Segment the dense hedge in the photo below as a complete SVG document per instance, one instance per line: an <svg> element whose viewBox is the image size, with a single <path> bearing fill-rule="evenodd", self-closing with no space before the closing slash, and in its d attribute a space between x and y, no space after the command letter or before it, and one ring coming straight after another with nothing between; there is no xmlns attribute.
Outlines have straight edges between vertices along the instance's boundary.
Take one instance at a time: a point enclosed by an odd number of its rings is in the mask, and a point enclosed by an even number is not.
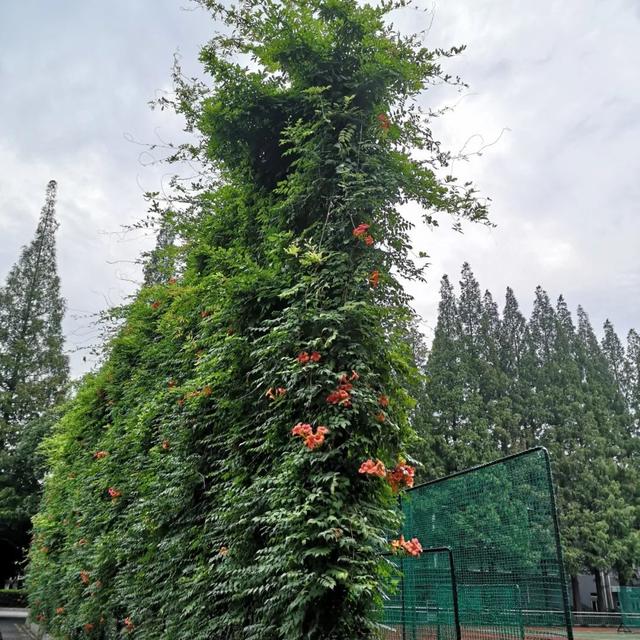
<svg viewBox="0 0 640 640"><path fill-rule="evenodd" d="M0 589L0 607L14 607L18 608L25 607L27 602L27 594L25 590L21 589Z"/></svg>
<svg viewBox="0 0 640 640"><path fill-rule="evenodd" d="M184 266L163 284L144 288L130 306L104 366L86 380L46 446L51 467L36 528L28 580L32 611L56 638L117 637L254 640L371 638L376 630L372 613L390 569L380 555L390 547L387 532L397 529L396 492L411 482L412 466L403 460L412 403L408 394L416 375L410 338L412 315L396 275L417 276L408 241L409 226L395 206L413 200L428 208L427 223L439 210L481 220L486 214L470 190L438 175L433 167L447 162L418 112L407 100L440 75L434 53L387 27L383 19L390 6L376 9L346 0L311 0L295 2L249 2L229 11L206 2L229 29L203 49L201 58L213 79L213 89L179 85L177 108L202 135L203 160L218 167L210 187L198 193L189 215L179 216ZM248 56L254 60L250 71L239 64ZM415 147L423 150L423 160L410 155ZM405 551L419 552L414 542Z"/></svg>

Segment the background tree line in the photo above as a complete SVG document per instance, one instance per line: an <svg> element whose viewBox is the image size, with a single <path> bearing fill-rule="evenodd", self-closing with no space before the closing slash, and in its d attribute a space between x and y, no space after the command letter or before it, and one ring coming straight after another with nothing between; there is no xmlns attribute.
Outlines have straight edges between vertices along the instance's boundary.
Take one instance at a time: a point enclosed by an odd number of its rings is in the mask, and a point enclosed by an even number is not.
<svg viewBox="0 0 640 640"><path fill-rule="evenodd" d="M422 475L429 479L539 445L547 446L553 461L567 568L571 576L575 602L579 602L577 575L586 571L595 573L601 610L605 609L599 570L616 569L622 585L630 580L640 561L640 337L634 329L629 332L625 347L609 321L605 321L602 340L598 340L584 308L578 307L575 321L562 295L554 305L546 291L537 286L531 317L527 320L521 312L512 288L507 288L502 314L489 291L483 293L468 263L463 265L458 296L447 275L442 278L438 320L435 335L425 366L426 375L416 413L416 426L421 438L414 455L424 464Z"/></svg>
<svg viewBox="0 0 640 640"><path fill-rule="evenodd" d="M0 288L0 586L20 573L31 529L31 518L37 510L40 491L40 481L44 473L44 459L37 446L55 421L67 390L69 371L68 359L63 352L64 339L61 325L66 305L60 294L60 280L57 272L55 235L58 227L55 210L57 184L51 180L47 186L45 202L34 237L22 250L18 260L8 273L4 286Z"/></svg>

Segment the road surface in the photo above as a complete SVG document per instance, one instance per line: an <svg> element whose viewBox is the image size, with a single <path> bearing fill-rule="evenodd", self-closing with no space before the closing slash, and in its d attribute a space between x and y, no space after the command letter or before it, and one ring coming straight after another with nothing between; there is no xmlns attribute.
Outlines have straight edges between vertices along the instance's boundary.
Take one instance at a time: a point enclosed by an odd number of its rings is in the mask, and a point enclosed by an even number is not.
<svg viewBox="0 0 640 640"><path fill-rule="evenodd" d="M31 640L33 637L26 630L23 619L2 618L0 621L0 638L3 640Z"/></svg>

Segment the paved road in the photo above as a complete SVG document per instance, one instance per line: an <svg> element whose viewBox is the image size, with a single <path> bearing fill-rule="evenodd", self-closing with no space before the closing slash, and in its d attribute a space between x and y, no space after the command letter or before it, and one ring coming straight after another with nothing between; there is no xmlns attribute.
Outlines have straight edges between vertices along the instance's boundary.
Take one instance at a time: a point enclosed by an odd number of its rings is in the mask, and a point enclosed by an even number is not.
<svg viewBox="0 0 640 640"><path fill-rule="evenodd" d="M24 620L3 618L4 619L0 619L0 637L3 640L25 640L30 639L33 637L27 633L24 624Z"/></svg>

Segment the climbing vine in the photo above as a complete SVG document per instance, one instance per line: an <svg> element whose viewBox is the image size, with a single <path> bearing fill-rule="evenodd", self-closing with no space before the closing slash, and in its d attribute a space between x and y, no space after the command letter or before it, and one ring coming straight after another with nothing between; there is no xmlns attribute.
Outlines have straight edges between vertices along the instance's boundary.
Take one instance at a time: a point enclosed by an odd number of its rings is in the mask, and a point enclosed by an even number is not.
<svg viewBox="0 0 640 640"><path fill-rule="evenodd" d="M184 217L180 228L183 266L164 283L144 287L130 306L104 366L86 380L46 446L51 469L36 527L28 579L32 610L55 637L216 638L238 640L338 640L376 637L375 610L391 569L382 556L389 551L418 556L425 541L388 538L399 526L397 493L413 485L414 465L404 450L410 437L411 387L417 377L410 340L413 315L398 277L421 277L422 269L411 257L410 226L397 207L412 200L425 208L425 224L435 224L439 212L483 222L487 212L469 185L460 185L445 172L450 157L440 149L413 98L443 78L437 59L457 53L424 49L417 37L400 35L388 24L387 15L406 4L358 5L350 0L253 1L230 7L202 0L225 28L202 50L201 58L212 82L207 91L179 84L175 105L201 137L201 144L182 147L216 169L215 185L195 195L197 214Z"/></svg>

